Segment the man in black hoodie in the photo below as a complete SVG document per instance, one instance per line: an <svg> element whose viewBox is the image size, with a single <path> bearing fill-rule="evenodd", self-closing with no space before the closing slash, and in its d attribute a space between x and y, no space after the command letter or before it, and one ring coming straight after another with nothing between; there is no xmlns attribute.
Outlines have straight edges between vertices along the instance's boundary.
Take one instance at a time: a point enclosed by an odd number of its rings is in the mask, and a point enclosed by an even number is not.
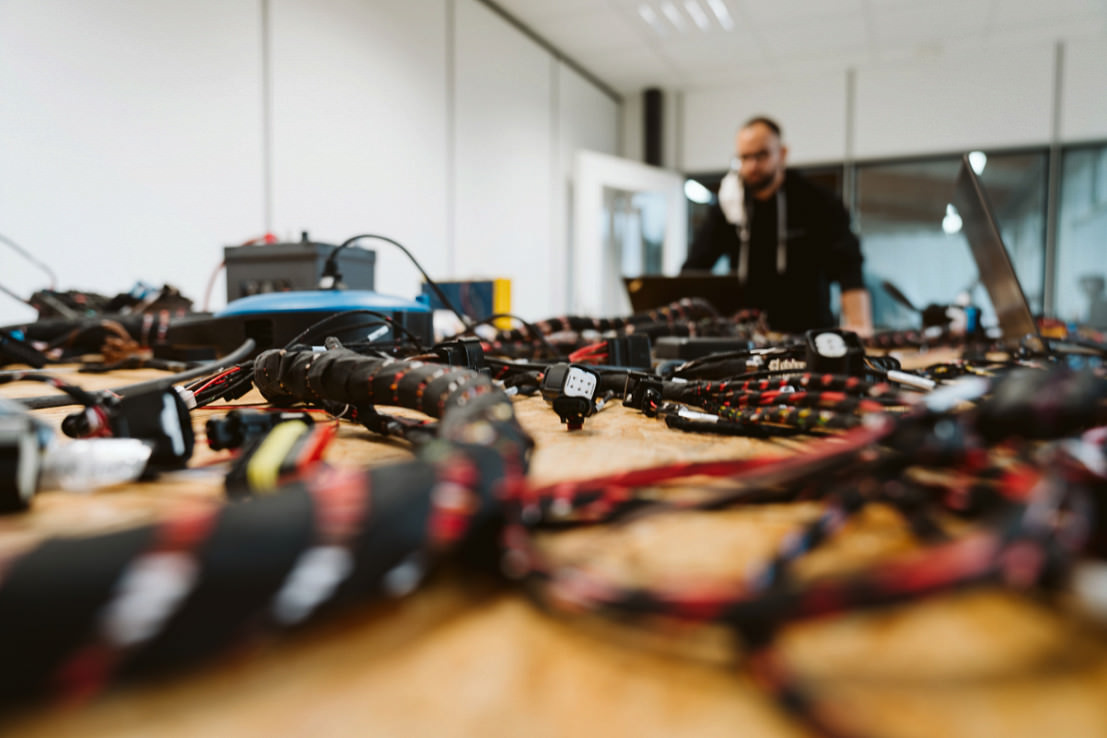
<svg viewBox="0 0 1107 738"><path fill-rule="evenodd" d="M783 145L780 127L770 118L756 117L743 124L736 135L736 153L731 170L720 185L719 200L694 238L682 270L709 270L721 256L727 256L742 288L746 306L766 311L770 327L783 332L801 332L811 328L834 327L834 318L830 302L830 283L838 282L841 289L841 327L866 335L872 331L870 298L862 283L860 243L851 230L849 216L839 198L786 167L787 147Z"/></svg>

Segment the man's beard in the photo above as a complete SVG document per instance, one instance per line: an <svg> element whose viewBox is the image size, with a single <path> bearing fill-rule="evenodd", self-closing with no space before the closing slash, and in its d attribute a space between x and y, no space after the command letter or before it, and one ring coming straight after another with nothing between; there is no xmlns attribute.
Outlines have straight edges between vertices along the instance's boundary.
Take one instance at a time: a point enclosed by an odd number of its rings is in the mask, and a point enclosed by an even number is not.
<svg viewBox="0 0 1107 738"><path fill-rule="evenodd" d="M768 189L772 185L776 178L777 173L775 171L757 179L743 179L742 183L745 189L751 194L756 195L761 193Z"/></svg>

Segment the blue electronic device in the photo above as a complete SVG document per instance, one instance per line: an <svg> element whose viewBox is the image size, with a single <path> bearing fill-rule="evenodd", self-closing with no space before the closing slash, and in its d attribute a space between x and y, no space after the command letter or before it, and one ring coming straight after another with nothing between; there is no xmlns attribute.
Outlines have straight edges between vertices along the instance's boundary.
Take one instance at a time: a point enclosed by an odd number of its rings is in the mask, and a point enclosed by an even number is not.
<svg viewBox="0 0 1107 738"><path fill-rule="evenodd" d="M433 312L423 299L412 300L365 290L321 290L260 293L235 300L215 315L174 321L168 330L167 342L177 347L212 347L219 356L230 353L247 338L255 340L257 351L285 346L288 342L316 326L302 341L320 344L331 335L346 344L379 343L383 345L398 341L417 342L425 348L433 345Z"/></svg>
<svg viewBox="0 0 1107 738"><path fill-rule="evenodd" d="M215 317L255 315L259 314L308 312L313 313L333 313L354 310L370 310L385 313L397 311L430 314L431 310L424 298L412 300L365 290L321 290L317 291L296 291L263 293L240 298L229 303L224 310L217 313Z"/></svg>

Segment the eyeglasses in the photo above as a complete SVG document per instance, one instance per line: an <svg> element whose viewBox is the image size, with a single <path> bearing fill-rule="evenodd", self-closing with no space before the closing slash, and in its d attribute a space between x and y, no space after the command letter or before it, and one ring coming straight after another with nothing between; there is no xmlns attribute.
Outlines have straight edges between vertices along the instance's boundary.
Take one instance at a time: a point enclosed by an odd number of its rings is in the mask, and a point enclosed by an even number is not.
<svg viewBox="0 0 1107 738"><path fill-rule="evenodd" d="M762 163L768 160L773 153L767 149L763 149L755 152L743 155L736 154L731 159L731 169L740 169L742 164L748 161L753 161L757 163Z"/></svg>

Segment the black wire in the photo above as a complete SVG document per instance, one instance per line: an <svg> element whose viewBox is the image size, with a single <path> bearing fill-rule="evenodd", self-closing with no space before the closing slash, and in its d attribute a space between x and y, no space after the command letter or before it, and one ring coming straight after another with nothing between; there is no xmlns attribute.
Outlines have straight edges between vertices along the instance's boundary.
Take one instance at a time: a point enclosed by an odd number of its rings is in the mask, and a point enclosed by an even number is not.
<svg viewBox="0 0 1107 738"><path fill-rule="evenodd" d="M82 326L79 326L64 334L51 339L46 343L47 350L54 349L73 343L79 338L98 329L103 330L105 333L109 331L100 320L95 320Z"/></svg>
<svg viewBox="0 0 1107 738"><path fill-rule="evenodd" d="M173 375L119 387L111 388L104 391L126 396L159 387L167 388L173 385L196 377L217 374L225 368L234 365L248 357L255 349L254 339L247 338L236 350L219 359ZM11 398L31 409L38 409L60 407L77 404L63 396L50 395L27 398Z"/></svg>
<svg viewBox="0 0 1107 738"><path fill-rule="evenodd" d="M32 371L17 372L0 377L0 384L22 381L35 381L49 384L65 394L46 396L51 399L58 398L64 401L60 405L82 404L86 407L97 404L100 400L100 396L73 384L59 381L57 377ZM21 398L8 398L25 404L25 400Z"/></svg>
<svg viewBox="0 0 1107 738"><path fill-rule="evenodd" d="M206 381L210 381L211 377L206 377L189 386L189 390L194 392L193 397L197 408L207 406L219 399L236 399L246 394L253 387L253 360L238 365L239 371L233 373L223 382L215 384L205 389L199 390L191 389L200 386Z"/></svg>
<svg viewBox="0 0 1107 738"><path fill-rule="evenodd" d="M497 357L490 356L486 356L485 359L489 366L498 367L505 367L523 372L545 372L553 364L558 362L552 360L548 363L528 362L518 362Z"/></svg>
<svg viewBox="0 0 1107 738"><path fill-rule="evenodd" d="M378 321L368 321L356 324L359 328L378 324L392 326L394 333L397 329L405 334L415 345L421 351L426 349L419 338L407 328L386 314L373 310L359 308L340 312L324 317L307 328L286 343L283 348L287 349L311 335L316 331L339 318L354 315L369 315L382 319ZM346 326L342 330L348 330L356 326Z"/></svg>
<svg viewBox="0 0 1107 738"><path fill-rule="evenodd" d="M331 252L324 267L323 274L337 275L337 255L343 249L348 247L358 240L367 238L380 240L393 245L400 249L409 259L420 273L439 299L458 317L462 324L468 326L471 321L457 309L437 284L426 272L413 255L400 243L386 236L375 234L360 234L349 238Z"/></svg>
<svg viewBox="0 0 1107 738"><path fill-rule="evenodd" d="M803 369L780 369L776 370L761 370L734 375L727 378L728 381L733 382L755 380L766 379L788 375L801 375L807 372Z"/></svg>
<svg viewBox="0 0 1107 738"><path fill-rule="evenodd" d="M81 319L82 324L63 334L50 339L46 345L46 351L61 348L67 350L71 349L80 350L76 345L77 341L85 336L98 330L102 332L103 336L95 336L96 340L102 341L109 337L118 337L126 340L133 338L137 329L138 323L132 320L130 328L124 324L122 318L100 317ZM121 330L122 334L112 329L109 324L115 325Z"/></svg>
<svg viewBox="0 0 1107 738"><path fill-rule="evenodd" d="M30 301L22 297L13 291L1 284L0 285L0 290L15 300L33 308L35 306Z"/></svg>
<svg viewBox="0 0 1107 738"><path fill-rule="evenodd" d="M27 251L12 240L4 235L0 233L0 241L6 244L29 261L34 264L47 273L50 279L50 283L49 288L52 290L56 288L57 279L55 274L51 268L35 258Z"/></svg>
<svg viewBox="0 0 1107 738"><path fill-rule="evenodd" d="M99 374L117 370L126 370L147 368L171 372L178 372L188 370L194 363L154 358L144 358L136 356L132 356L112 363L91 363L83 365L78 369L78 373Z"/></svg>
<svg viewBox="0 0 1107 738"><path fill-rule="evenodd" d="M1107 356L1107 345L1088 339L1080 337L1071 336L1057 339L1051 339L1045 342L1049 348L1060 353L1066 353L1054 347L1061 345L1067 344L1094 351L1104 356Z"/></svg>

